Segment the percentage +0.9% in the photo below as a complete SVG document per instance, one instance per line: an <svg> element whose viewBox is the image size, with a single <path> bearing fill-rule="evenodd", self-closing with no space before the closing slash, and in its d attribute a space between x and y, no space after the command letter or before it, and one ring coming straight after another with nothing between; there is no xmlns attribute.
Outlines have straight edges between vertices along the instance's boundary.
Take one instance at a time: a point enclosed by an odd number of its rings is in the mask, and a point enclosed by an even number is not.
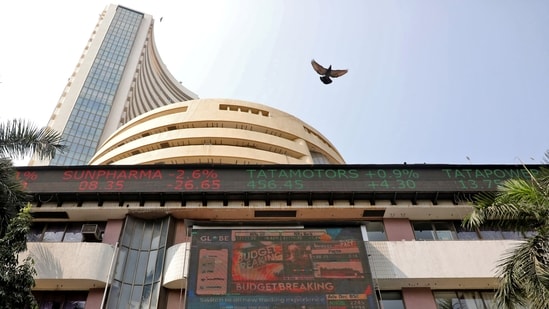
<svg viewBox="0 0 549 309"><path fill-rule="evenodd" d="M419 173L410 169L393 169L391 170L380 169L376 170L370 170L364 173L367 179L366 184L368 188L376 190L381 189L415 189L416 185L415 180L419 179Z"/></svg>

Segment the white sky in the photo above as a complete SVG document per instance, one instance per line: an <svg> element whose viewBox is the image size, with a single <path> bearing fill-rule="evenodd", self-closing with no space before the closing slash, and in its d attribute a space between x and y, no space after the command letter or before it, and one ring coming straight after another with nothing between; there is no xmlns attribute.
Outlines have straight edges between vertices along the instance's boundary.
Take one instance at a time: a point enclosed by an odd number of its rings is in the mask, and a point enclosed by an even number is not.
<svg viewBox="0 0 549 309"><path fill-rule="evenodd" d="M428 0L373 1L363 0L287 0L209 0L127 0L116 3L154 16L156 41L160 56L170 71L183 85L203 98L226 98L246 100L271 106L294 115L317 129L335 145L349 164L416 163L539 163L549 146L549 1L462 0L458 1ZM45 125L74 69L101 12L110 1L94 0L0 1L0 86L1 120L16 118L28 119L40 126ZM310 65L312 57L323 65L349 69L348 74L327 85L322 84Z"/></svg>

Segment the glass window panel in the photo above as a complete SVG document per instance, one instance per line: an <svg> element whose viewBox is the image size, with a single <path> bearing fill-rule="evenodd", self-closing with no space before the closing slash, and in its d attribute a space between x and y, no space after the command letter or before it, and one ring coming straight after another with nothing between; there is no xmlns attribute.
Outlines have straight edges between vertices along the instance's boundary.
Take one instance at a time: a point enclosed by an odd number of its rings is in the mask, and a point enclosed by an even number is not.
<svg viewBox="0 0 549 309"><path fill-rule="evenodd" d="M149 258L149 252L147 251L140 251L139 254L139 259L135 273L135 276L134 283L138 284L142 284L144 283L145 275L147 269L147 265Z"/></svg>
<svg viewBox="0 0 549 309"><path fill-rule="evenodd" d="M155 223L161 225L161 229L160 246L161 247L165 246L166 244L168 229L168 220L159 220ZM164 223L166 224L163 224Z"/></svg>
<svg viewBox="0 0 549 309"><path fill-rule="evenodd" d="M455 235L453 228L453 224L449 222L436 222L433 224L436 232L437 239L440 240L452 240L456 238Z"/></svg>
<svg viewBox="0 0 549 309"><path fill-rule="evenodd" d="M141 286L134 286L132 292L130 303L130 307L128 308L135 309L133 308L137 309L141 307L142 289L144 288Z"/></svg>
<svg viewBox="0 0 549 309"><path fill-rule="evenodd" d="M27 241L30 242L38 242L42 241L42 237L43 231L45 226L42 224L33 223L27 235Z"/></svg>
<svg viewBox="0 0 549 309"><path fill-rule="evenodd" d="M131 236L131 243L130 247L135 249L139 249L141 248L143 233L143 228L145 224L141 221L136 221L134 230Z"/></svg>
<svg viewBox="0 0 549 309"><path fill-rule="evenodd" d="M44 301L40 304L39 309L53 309L54 307L54 302L52 301Z"/></svg>
<svg viewBox="0 0 549 309"><path fill-rule="evenodd" d="M152 289L152 285L149 284L144 286L143 289L140 308L146 309L150 308L151 297Z"/></svg>
<svg viewBox="0 0 549 309"><path fill-rule="evenodd" d="M125 221L125 225L123 234L121 242L122 245L125 246L129 247L130 245L131 235L133 234L134 224L134 220L131 219L131 217L128 217Z"/></svg>
<svg viewBox="0 0 549 309"><path fill-rule="evenodd" d="M130 298L132 290L132 286L128 284L122 284L120 291L118 303L118 307L111 307L114 308L129 308Z"/></svg>
<svg viewBox="0 0 549 309"><path fill-rule="evenodd" d="M481 292L481 296L487 309L497 309L496 303L494 301L495 292Z"/></svg>
<svg viewBox="0 0 549 309"><path fill-rule="evenodd" d="M504 239L520 240L524 238L523 237L521 233L516 231L501 231L501 234Z"/></svg>
<svg viewBox="0 0 549 309"><path fill-rule="evenodd" d="M155 250L150 252L145 277L145 284L154 282L154 275L156 263L157 255L157 251Z"/></svg>
<svg viewBox="0 0 549 309"><path fill-rule="evenodd" d="M124 267L123 267L126 262L127 257L128 253L128 249L125 247L121 246L118 253L117 262L115 267L114 278L116 280L122 281L123 275Z"/></svg>
<svg viewBox="0 0 549 309"><path fill-rule="evenodd" d="M153 284L153 287L151 295L151 304L150 308L157 308L159 295L160 289L160 283L157 283Z"/></svg>
<svg viewBox="0 0 549 309"><path fill-rule="evenodd" d="M151 224L147 224L143 232L143 237L142 242L141 249L145 249L149 250L151 248L151 244L152 236L154 225Z"/></svg>
<svg viewBox="0 0 549 309"><path fill-rule="evenodd" d="M488 240L498 240L503 239L503 236L501 232L496 230L494 230L494 228L487 226L485 227L481 227L479 230L479 232L481 239Z"/></svg>
<svg viewBox="0 0 549 309"><path fill-rule="evenodd" d="M84 301L66 301L64 307L63 305L63 309L85 309L85 306L86 302Z"/></svg>
<svg viewBox="0 0 549 309"><path fill-rule="evenodd" d="M386 241L387 239L384 229L384 226L382 221L369 221L365 223L368 239L370 241Z"/></svg>
<svg viewBox="0 0 549 309"><path fill-rule="evenodd" d="M402 296L400 292L381 292L380 302L382 306L383 309L405 309L404 304L402 300Z"/></svg>
<svg viewBox="0 0 549 309"><path fill-rule="evenodd" d="M47 224L43 239L44 242L61 242L63 238L63 236L65 229L65 225L63 224Z"/></svg>
<svg viewBox="0 0 549 309"><path fill-rule="evenodd" d="M124 271L123 282L132 282L134 278L137 260L138 258L138 252L137 250L133 250L129 249L127 261L124 268L126 269Z"/></svg>
<svg viewBox="0 0 549 309"><path fill-rule="evenodd" d="M118 302L119 295L120 291L120 282L116 281L113 281L112 285L111 285L109 294L108 299L108 303L107 308L118 308L117 302Z"/></svg>
<svg viewBox="0 0 549 309"><path fill-rule="evenodd" d="M434 235L434 231L432 229L432 224L429 222L415 222L413 224L415 239L418 240L433 240L435 239Z"/></svg>
<svg viewBox="0 0 549 309"><path fill-rule="evenodd" d="M63 239L64 242L81 242L83 239L82 232L81 234L82 224L80 223L72 223L68 225L68 226Z"/></svg>
<svg viewBox="0 0 549 309"><path fill-rule="evenodd" d="M434 295L436 304L438 309L460 309L459 301L455 292L435 292Z"/></svg>
<svg viewBox="0 0 549 309"><path fill-rule="evenodd" d="M460 301L462 308L473 309L484 309L484 305L482 300L480 297L479 293L475 292L459 292L458 290L458 297Z"/></svg>
<svg viewBox="0 0 549 309"><path fill-rule="evenodd" d="M161 225L159 224L154 224L153 230L153 234L151 244L151 249L158 249L160 246L161 229Z"/></svg>
<svg viewBox="0 0 549 309"><path fill-rule="evenodd" d="M158 254L156 261L156 265L154 281L159 281L163 270L164 256L164 251L159 249Z"/></svg>
<svg viewBox="0 0 549 309"><path fill-rule="evenodd" d="M456 228L457 239L462 240L477 240L480 238L475 230L471 230L466 228L461 225L461 222L455 222L454 224L455 230Z"/></svg>

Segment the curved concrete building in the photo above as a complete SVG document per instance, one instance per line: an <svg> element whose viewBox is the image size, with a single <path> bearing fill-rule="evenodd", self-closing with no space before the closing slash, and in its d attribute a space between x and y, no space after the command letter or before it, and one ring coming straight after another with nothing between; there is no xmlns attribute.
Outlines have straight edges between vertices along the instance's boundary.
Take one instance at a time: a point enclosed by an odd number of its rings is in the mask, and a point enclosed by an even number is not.
<svg viewBox="0 0 549 309"><path fill-rule="evenodd" d="M154 41L154 21L152 16L119 5L109 5L101 14L88 42L48 122L49 127L61 133L68 148L66 152L59 154L51 161L32 160L28 165L85 165L104 141L122 125L135 117L161 106L173 103L197 98L197 95L182 86L170 73L161 60Z"/></svg>
<svg viewBox="0 0 549 309"><path fill-rule="evenodd" d="M292 115L264 105L243 101L223 99L202 99L176 103L161 107L135 118L123 126L107 139L89 163L95 165L173 164L204 163L224 164L343 164L344 160L333 145L315 129Z"/></svg>

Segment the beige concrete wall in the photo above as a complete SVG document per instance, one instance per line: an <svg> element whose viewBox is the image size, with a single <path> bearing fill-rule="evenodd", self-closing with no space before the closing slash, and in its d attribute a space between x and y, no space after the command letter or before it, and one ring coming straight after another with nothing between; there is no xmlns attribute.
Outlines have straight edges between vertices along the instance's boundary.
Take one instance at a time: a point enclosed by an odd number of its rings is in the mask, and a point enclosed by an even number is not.
<svg viewBox="0 0 549 309"><path fill-rule="evenodd" d="M158 108L134 119L119 129L107 139L89 163L93 165L110 164L178 164L201 163L242 164L314 164L312 152L320 153L330 163L338 165L345 162L336 149L322 134L294 116L270 107L255 103L228 99L201 99L181 102Z"/></svg>
<svg viewBox="0 0 549 309"><path fill-rule="evenodd" d="M114 246L102 243L91 243L85 242L71 243L67 242L63 243L29 242L27 251L20 255L20 261L30 255L35 262L34 266L37 272L34 290L86 290L104 287L108 279L109 271L115 250Z"/></svg>
<svg viewBox="0 0 549 309"><path fill-rule="evenodd" d="M163 275L163 287L170 289L185 289L187 285L188 269L188 264L190 252L190 243L181 243L168 248L166 255L164 272Z"/></svg>
<svg viewBox="0 0 549 309"><path fill-rule="evenodd" d="M494 240L462 241L456 240L454 241L391 241L367 242L366 248L370 257L370 263L372 271L382 290L400 289L406 287L428 287L432 289L492 289L497 287L496 268L504 254L519 243L518 241L504 240Z"/></svg>

